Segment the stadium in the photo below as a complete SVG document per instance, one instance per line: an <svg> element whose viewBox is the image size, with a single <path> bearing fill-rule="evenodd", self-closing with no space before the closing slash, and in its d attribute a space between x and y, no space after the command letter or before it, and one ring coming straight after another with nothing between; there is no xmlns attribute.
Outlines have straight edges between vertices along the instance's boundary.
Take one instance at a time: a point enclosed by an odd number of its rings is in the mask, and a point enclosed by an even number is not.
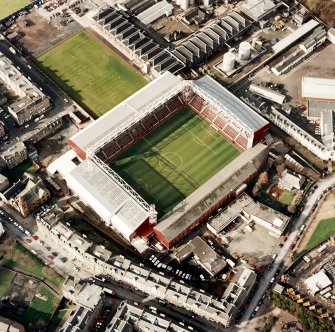
<svg viewBox="0 0 335 332"><path fill-rule="evenodd" d="M96 211L106 224L119 232L125 238L133 243L140 239L158 241L168 248L172 246L193 228L207 218L224 203L235 195L240 186L251 181L265 161L268 151L263 142L269 126L268 122L210 77L206 76L194 81L186 80L167 72L118 105L69 140L69 144L82 162L71 169L65 177L69 186L85 203Z"/></svg>

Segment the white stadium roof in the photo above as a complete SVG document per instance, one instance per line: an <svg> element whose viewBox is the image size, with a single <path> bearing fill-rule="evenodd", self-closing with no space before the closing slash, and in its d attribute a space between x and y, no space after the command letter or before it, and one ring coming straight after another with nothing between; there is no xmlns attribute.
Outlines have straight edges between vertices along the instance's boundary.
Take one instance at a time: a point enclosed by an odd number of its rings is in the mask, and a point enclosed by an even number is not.
<svg viewBox="0 0 335 332"><path fill-rule="evenodd" d="M85 151L95 143L104 138L107 134L109 132L118 127L128 119L141 112L141 110L151 102L163 94L174 89L175 87L183 82L181 78L175 76L168 71L161 76L150 83L129 97L124 101L105 114L83 130L71 137L71 141L75 143L79 148Z"/></svg>
<svg viewBox="0 0 335 332"><path fill-rule="evenodd" d="M303 77L302 80L302 93L301 91L302 98L329 101L335 101L335 79L316 78L312 77Z"/></svg>
<svg viewBox="0 0 335 332"><path fill-rule="evenodd" d="M262 117L228 90L222 86L210 76L207 75L195 81L194 80L194 85L198 87L204 91L212 97L212 99L217 101L225 108L226 112L232 114L240 120L249 128L250 128L254 133L269 123Z"/></svg>
<svg viewBox="0 0 335 332"><path fill-rule="evenodd" d="M148 212L143 209L126 191L106 172L93 161L88 158L78 166L67 174L66 179L68 184L81 198L84 202L95 210L104 221L110 222L125 238L129 239L131 235L148 217Z"/></svg>

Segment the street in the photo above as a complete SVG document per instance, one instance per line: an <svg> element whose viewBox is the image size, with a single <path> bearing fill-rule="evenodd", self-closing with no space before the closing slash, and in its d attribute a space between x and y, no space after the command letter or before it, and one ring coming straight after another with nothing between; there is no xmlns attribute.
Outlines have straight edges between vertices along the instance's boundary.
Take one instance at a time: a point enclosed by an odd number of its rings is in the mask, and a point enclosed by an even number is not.
<svg viewBox="0 0 335 332"><path fill-rule="evenodd" d="M318 187L307 199L305 206L298 219L294 221L291 233L290 234L283 246L279 252L273 264L271 269L268 271L259 284L257 289L249 306L240 320L240 323L236 326L242 329L245 329L255 309L262 297L265 292L266 292L272 278L275 277L276 270L282 265L291 260L290 247L293 244L301 226L305 223L307 228L308 226L307 221L314 204L318 202L320 197L323 195L323 191L332 186L335 185L335 173L317 183Z"/></svg>

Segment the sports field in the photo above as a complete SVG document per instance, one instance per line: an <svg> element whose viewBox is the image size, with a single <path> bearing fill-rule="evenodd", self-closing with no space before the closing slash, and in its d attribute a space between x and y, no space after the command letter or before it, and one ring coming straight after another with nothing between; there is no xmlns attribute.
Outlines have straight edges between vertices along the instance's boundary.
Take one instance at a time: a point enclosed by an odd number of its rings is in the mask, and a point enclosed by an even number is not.
<svg viewBox="0 0 335 332"><path fill-rule="evenodd" d="M31 1L27 0L0 0L0 19L2 19L15 12L21 8L27 5Z"/></svg>
<svg viewBox="0 0 335 332"><path fill-rule="evenodd" d="M90 113L95 118L100 116L122 101L145 85L147 81L131 67L114 53L104 44L88 31L83 31L67 40L38 57L38 63L50 78L54 81L76 101Z"/></svg>
<svg viewBox="0 0 335 332"><path fill-rule="evenodd" d="M111 162L110 166L144 198L147 202L155 204L160 217L170 210L240 154L239 150L198 116L190 110L185 108L176 114L155 130L143 138Z"/></svg>

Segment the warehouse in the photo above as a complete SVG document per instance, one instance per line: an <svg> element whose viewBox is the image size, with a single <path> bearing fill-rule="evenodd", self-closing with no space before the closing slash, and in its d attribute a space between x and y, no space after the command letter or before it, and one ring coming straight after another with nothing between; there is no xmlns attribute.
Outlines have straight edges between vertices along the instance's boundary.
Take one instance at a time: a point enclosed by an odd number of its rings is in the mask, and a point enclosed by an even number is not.
<svg viewBox="0 0 335 332"><path fill-rule="evenodd" d="M330 79L310 77L303 77L302 79L301 98L309 100L330 101L335 101L335 79Z"/></svg>

